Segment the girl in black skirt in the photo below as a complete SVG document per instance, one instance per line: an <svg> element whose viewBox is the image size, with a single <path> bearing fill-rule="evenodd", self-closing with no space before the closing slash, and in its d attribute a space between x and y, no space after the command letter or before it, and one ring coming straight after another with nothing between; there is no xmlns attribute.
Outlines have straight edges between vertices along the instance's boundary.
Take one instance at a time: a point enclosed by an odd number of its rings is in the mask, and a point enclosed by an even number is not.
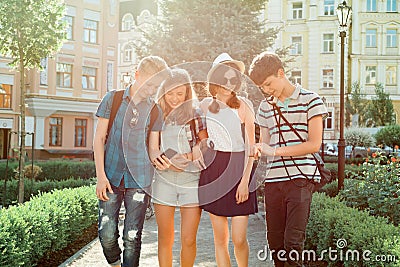
<svg viewBox="0 0 400 267"><path fill-rule="evenodd" d="M231 217L231 229L235 255L238 266L248 266L249 249L247 238L248 215L257 212L256 191L250 192L249 188L251 183L251 172L253 161L251 149L255 141L254 113L250 102L246 99L237 97L236 93L241 89L241 79L244 68L243 62L234 60L227 54L223 53L214 60L213 66L208 74L209 91L213 97L204 99L201 104L203 111L206 116L207 130L209 137L207 141L208 150L204 157L207 168L200 174L199 189L199 200L201 208L209 212L213 228L216 259L218 266L230 266L230 257L228 248L229 234L228 217Z"/></svg>

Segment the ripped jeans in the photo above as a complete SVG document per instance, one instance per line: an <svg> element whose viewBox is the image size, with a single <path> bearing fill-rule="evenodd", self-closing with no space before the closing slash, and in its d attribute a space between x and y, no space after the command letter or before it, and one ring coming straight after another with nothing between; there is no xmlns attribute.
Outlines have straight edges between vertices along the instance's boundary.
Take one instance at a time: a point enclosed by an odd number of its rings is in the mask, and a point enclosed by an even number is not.
<svg viewBox="0 0 400 267"><path fill-rule="evenodd" d="M122 200L126 209L122 240L124 249L122 266L127 267L134 267L139 266L139 261L141 246L141 238L146 209L149 201L149 197L143 189L125 188L123 184L118 187L111 185L114 194L108 193L109 201L103 201L99 200L99 211L98 230L100 242L102 246L104 254L108 263L113 266L117 266L121 264L121 249L118 243L119 233L118 224L120 207L121 208Z"/></svg>

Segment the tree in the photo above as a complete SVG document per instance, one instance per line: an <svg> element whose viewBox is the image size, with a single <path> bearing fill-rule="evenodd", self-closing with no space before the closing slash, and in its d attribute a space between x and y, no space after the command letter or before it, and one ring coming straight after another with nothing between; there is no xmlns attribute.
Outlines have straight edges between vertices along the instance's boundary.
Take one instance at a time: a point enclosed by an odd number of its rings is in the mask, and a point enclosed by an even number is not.
<svg viewBox="0 0 400 267"><path fill-rule="evenodd" d="M25 153L25 77L27 69L40 68L40 60L56 52L61 48L62 42L65 38L66 34L66 23L62 23L65 7L63 0L9 0L5 1L0 1L0 33L0 54L9 56L13 61L9 64L20 72L20 123L21 121L20 136L19 165L18 171L19 175L18 203L22 203L24 198L24 175Z"/></svg>
<svg viewBox="0 0 400 267"><path fill-rule="evenodd" d="M368 148L367 147L373 146L376 143L372 135L358 128L347 128L345 134L346 145L352 146L352 155L356 146Z"/></svg>
<svg viewBox="0 0 400 267"><path fill-rule="evenodd" d="M373 97L368 107L367 118L367 126L382 126L391 125L395 123L394 108L389 94L384 91L384 86L380 83L375 84L375 91L376 97Z"/></svg>
<svg viewBox="0 0 400 267"><path fill-rule="evenodd" d="M400 125L392 125L384 127L378 131L375 135L376 140L377 144L381 145L385 145L390 147L393 149L396 145L400 147Z"/></svg>
<svg viewBox="0 0 400 267"><path fill-rule="evenodd" d="M355 126L365 126L366 116L366 110L368 105L368 101L365 96L366 95L361 93L362 88L359 82L357 81L352 84L352 85L346 97L346 104L345 102L346 110L346 114L356 116L358 116L358 125ZM350 126L350 119L348 116L346 119L346 126Z"/></svg>
<svg viewBox="0 0 400 267"><path fill-rule="evenodd" d="M264 29L264 22L259 20L259 15L265 4L265 0L167 0L160 3L162 15L157 24L144 32L144 39L136 44L136 51L140 57L151 54L162 56L171 65L187 62L200 61L211 61L220 53L227 52L234 58L242 60L248 67L255 55L272 46L280 29ZM275 51L286 58L288 49Z"/></svg>

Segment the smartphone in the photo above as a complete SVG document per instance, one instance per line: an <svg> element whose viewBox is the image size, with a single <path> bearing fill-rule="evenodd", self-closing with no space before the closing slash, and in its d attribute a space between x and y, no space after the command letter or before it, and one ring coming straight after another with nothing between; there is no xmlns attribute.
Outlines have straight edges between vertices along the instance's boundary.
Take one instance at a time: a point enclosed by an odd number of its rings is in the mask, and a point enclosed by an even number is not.
<svg viewBox="0 0 400 267"><path fill-rule="evenodd" d="M171 159L174 155L178 154L176 153L178 152L170 148L169 148L165 151L157 158L158 162L160 162L162 165L162 162L158 159L164 155L165 156L169 159Z"/></svg>
<svg viewBox="0 0 400 267"><path fill-rule="evenodd" d="M170 148L169 148L161 155L165 155L168 159L170 159L177 154L177 151L174 150Z"/></svg>

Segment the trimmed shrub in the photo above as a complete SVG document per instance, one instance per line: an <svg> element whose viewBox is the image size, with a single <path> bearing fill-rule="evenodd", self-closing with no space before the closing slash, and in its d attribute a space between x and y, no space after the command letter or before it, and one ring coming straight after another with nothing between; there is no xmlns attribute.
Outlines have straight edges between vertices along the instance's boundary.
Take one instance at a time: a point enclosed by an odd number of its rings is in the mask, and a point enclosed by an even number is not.
<svg viewBox="0 0 400 267"><path fill-rule="evenodd" d="M81 161L59 160L57 161L51 161L35 162L35 166L36 165L41 168L42 172L35 177L35 180L41 181L48 180L58 180L56 181L71 179L69 178L83 179L87 179L92 177L96 177L94 161ZM18 162L9 162L7 180L12 179L9 177L14 177L14 171L18 166ZM2 162L0 165L0 179L4 181L6 169L6 162ZM27 168L31 168L29 162L25 164Z"/></svg>
<svg viewBox="0 0 400 267"><path fill-rule="evenodd" d="M375 261L375 257L381 255L393 255L397 260L400 259L400 232L398 227L388 223L387 219L380 217L371 217L367 212L348 207L337 198L331 198L321 194L317 193L313 195L313 199L311 207L310 218L307 228L307 236L305 244L305 249L315 251L318 258L324 250L337 250L336 256L336 260L328 257L328 253L324 254L327 266L366 266L370 267L379 266L399 266L399 262L389 262ZM346 253L356 249L359 253L360 261L345 258ZM368 256L371 260L362 259L362 253L368 250L372 253ZM342 259L339 255L343 255Z"/></svg>
<svg viewBox="0 0 400 267"><path fill-rule="evenodd" d="M96 183L95 178L83 180L84 179L75 179L71 178L71 179L60 181L51 181L47 180L43 181L39 181L25 180L24 187L25 187L24 202L29 200L33 196L41 193L49 192L55 189L74 188L92 185ZM3 185L4 187L4 181L2 181L0 189L0 198L2 201L5 196L5 204L6 206L17 203L18 193L18 181L14 179L6 183L7 189L4 197Z"/></svg>
<svg viewBox="0 0 400 267"><path fill-rule="evenodd" d="M33 197L30 201L18 206L14 206L7 209L0 210L0 266L31 266L46 253L59 250L66 247L70 243L85 229L97 221L97 199L94 189L94 185L90 187L86 186L74 189L55 190L50 193L46 193Z"/></svg>

